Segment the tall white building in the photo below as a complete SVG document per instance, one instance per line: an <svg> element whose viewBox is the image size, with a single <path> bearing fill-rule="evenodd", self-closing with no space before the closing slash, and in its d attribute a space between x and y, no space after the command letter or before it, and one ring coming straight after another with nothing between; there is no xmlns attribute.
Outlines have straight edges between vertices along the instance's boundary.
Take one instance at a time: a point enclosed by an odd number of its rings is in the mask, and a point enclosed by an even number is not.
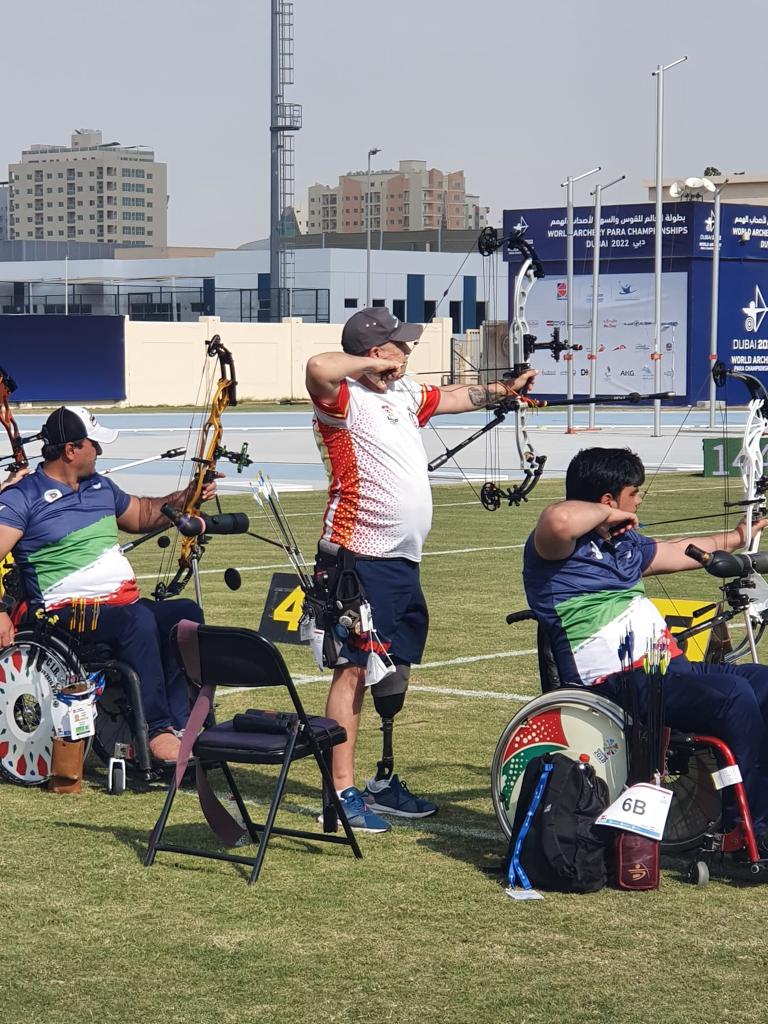
<svg viewBox="0 0 768 1024"><path fill-rule="evenodd" d="M101 130L80 129L71 136L71 146L33 145L22 153L21 161L9 165L9 238L53 241L112 242L121 246L165 246L167 242L167 185L166 164L155 162L153 150L138 146L124 147L115 142L103 142Z"/></svg>

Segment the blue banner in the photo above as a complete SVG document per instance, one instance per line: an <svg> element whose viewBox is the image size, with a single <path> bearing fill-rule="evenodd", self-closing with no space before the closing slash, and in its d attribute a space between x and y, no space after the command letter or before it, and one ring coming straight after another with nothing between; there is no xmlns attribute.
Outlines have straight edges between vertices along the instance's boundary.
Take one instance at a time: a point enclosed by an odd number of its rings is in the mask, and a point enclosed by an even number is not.
<svg viewBox="0 0 768 1024"><path fill-rule="evenodd" d="M600 249L602 259L653 259L655 246L655 205L651 203L607 206L602 207ZM528 210L504 210L502 231L506 237L514 230L522 230L526 240L531 243L542 261L563 262L566 258L566 209L561 207ZM664 204L663 239L662 256L687 258L693 255L694 215L699 204L687 203ZM574 208L574 259L582 263L588 259L591 265L594 249L594 209L589 205ZM513 251L511 258L516 261L521 257ZM504 258L511 259L505 247Z"/></svg>
<svg viewBox="0 0 768 1024"><path fill-rule="evenodd" d="M126 397L125 370L124 317L115 316L1 315L0 320L0 363L19 386L11 399L15 402L44 402L56 405L65 403L121 400Z"/></svg>

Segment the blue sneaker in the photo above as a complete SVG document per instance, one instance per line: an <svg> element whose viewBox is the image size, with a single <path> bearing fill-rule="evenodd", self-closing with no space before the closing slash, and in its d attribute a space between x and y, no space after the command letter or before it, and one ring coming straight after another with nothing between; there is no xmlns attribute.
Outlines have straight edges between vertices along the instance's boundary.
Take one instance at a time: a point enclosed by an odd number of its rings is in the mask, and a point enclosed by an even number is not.
<svg viewBox="0 0 768 1024"><path fill-rule="evenodd" d="M368 808L363 799L363 794L355 787L349 787L341 792L340 797L341 803L351 827L356 831L376 834L386 832L391 829L391 825Z"/></svg>
<svg viewBox="0 0 768 1024"><path fill-rule="evenodd" d="M369 810L406 818L422 818L430 816L436 813L438 809L437 805L430 801L417 797L410 792L405 782L400 780L396 773L387 780L377 781L372 779L367 782L363 795L363 799Z"/></svg>

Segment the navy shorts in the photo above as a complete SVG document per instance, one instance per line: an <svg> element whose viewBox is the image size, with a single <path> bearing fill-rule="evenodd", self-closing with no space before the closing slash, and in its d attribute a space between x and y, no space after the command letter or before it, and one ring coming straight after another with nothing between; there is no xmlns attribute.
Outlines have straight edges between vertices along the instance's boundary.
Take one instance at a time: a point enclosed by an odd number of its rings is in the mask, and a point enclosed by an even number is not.
<svg viewBox="0 0 768 1024"><path fill-rule="evenodd" d="M387 559L355 558L354 566L371 607L374 627L383 648L395 662L409 664L420 662L427 639L429 619L425 599L421 589L418 563L403 558ZM365 665L370 649L381 650L371 638L353 636L342 646L341 657L356 665Z"/></svg>

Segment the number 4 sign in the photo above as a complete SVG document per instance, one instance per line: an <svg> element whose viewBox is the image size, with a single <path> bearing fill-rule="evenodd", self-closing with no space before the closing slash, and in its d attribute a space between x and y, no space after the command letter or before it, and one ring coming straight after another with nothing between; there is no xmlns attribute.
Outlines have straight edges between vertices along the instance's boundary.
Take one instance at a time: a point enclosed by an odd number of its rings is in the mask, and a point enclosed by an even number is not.
<svg viewBox="0 0 768 1024"><path fill-rule="evenodd" d="M626 831L632 832L661 841L672 797L672 791L649 783L638 783L626 789L596 820L595 824L611 826Z"/></svg>
<svg viewBox="0 0 768 1024"><path fill-rule="evenodd" d="M302 614L304 594L295 575L291 573L275 573L272 577L259 628L259 632L273 642L299 645L307 642L301 639L299 626Z"/></svg>

